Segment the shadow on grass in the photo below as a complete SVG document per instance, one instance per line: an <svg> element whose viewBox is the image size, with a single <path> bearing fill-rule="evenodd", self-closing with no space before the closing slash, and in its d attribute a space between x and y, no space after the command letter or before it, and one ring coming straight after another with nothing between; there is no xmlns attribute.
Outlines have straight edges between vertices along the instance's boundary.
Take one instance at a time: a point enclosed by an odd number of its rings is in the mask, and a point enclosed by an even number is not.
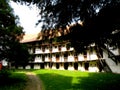
<svg viewBox="0 0 120 90"><path fill-rule="evenodd" d="M11 73L13 74L9 75L9 77L4 77L0 78L0 90L23 90L25 86L27 79L27 78L24 73Z"/></svg>
<svg viewBox="0 0 120 90"><path fill-rule="evenodd" d="M77 77L71 76L67 76L59 74L53 73L46 73L42 74L38 74L38 75L43 82L45 89L46 90L120 90L120 82L119 84L120 79L120 75L116 74L102 73L88 73L88 76L85 76L81 75Z"/></svg>
<svg viewBox="0 0 120 90"><path fill-rule="evenodd" d="M67 77L57 74L51 74L47 73L45 74L38 74L38 75L42 81L45 88L45 90L67 90L73 87L71 85L72 77Z"/></svg>
<svg viewBox="0 0 120 90"><path fill-rule="evenodd" d="M120 79L120 75L109 73L89 73L89 76L87 77L78 77L77 80L78 78L78 83L76 84L71 85L76 89L72 89L74 90L120 90L120 82L119 84Z"/></svg>

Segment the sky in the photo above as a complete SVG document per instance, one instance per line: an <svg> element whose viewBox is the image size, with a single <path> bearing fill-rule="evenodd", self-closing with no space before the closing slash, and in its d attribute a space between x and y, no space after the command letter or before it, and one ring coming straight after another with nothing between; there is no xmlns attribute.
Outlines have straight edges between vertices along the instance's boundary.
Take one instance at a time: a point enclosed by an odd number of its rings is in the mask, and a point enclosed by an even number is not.
<svg viewBox="0 0 120 90"><path fill-rule="evenodd" d="M40 19L39 10L35 5L25 6L27 5L22 5L18 3L12 2L11 0L10 4L12 7L14 11L15 15L18 15L20 19L20 21L19 21L21 26L25 29L22 30L25 31L26 34L32 34L40 32L41 28L42 23L41 25L40 23L37 27L36 24L39 19Z"/></svg>

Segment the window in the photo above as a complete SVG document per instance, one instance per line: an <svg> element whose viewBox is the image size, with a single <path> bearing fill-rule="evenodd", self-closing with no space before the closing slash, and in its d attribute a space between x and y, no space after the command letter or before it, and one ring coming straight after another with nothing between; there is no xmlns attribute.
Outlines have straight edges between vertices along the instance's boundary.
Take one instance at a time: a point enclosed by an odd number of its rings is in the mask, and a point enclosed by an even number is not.
<svg viewBox="0 0 120 90"><path fill-rule="evenodd" d="M85 61L87 58L87 51L85 51L83 52L84 56Z"/></svg>

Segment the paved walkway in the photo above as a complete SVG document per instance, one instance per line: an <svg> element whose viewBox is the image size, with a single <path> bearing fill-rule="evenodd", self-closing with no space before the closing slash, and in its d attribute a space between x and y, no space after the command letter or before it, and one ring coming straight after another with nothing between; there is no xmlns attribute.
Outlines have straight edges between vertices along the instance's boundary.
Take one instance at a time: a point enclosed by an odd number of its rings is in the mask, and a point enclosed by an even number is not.
<svg viewBox="0 0 120 90"><path fill-rule="evenodd" d="M42 90L42 84L38 77L33 73L31 72L27 72L26 75L28 76L28 80L27 85L25 89L26 90Z"/></svg>

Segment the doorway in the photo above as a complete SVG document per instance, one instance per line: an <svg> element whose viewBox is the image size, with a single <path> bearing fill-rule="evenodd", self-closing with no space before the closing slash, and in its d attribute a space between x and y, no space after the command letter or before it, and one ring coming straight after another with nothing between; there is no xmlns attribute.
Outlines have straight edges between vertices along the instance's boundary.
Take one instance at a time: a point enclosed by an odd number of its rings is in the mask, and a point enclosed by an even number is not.
<svg viewBox="0 0 120 90"><path fill-rule="evenodd" d="M89 63L85 62L87 63L84 63L84 67L86 71L87 70L88 72L89 67Z"/></svg>

